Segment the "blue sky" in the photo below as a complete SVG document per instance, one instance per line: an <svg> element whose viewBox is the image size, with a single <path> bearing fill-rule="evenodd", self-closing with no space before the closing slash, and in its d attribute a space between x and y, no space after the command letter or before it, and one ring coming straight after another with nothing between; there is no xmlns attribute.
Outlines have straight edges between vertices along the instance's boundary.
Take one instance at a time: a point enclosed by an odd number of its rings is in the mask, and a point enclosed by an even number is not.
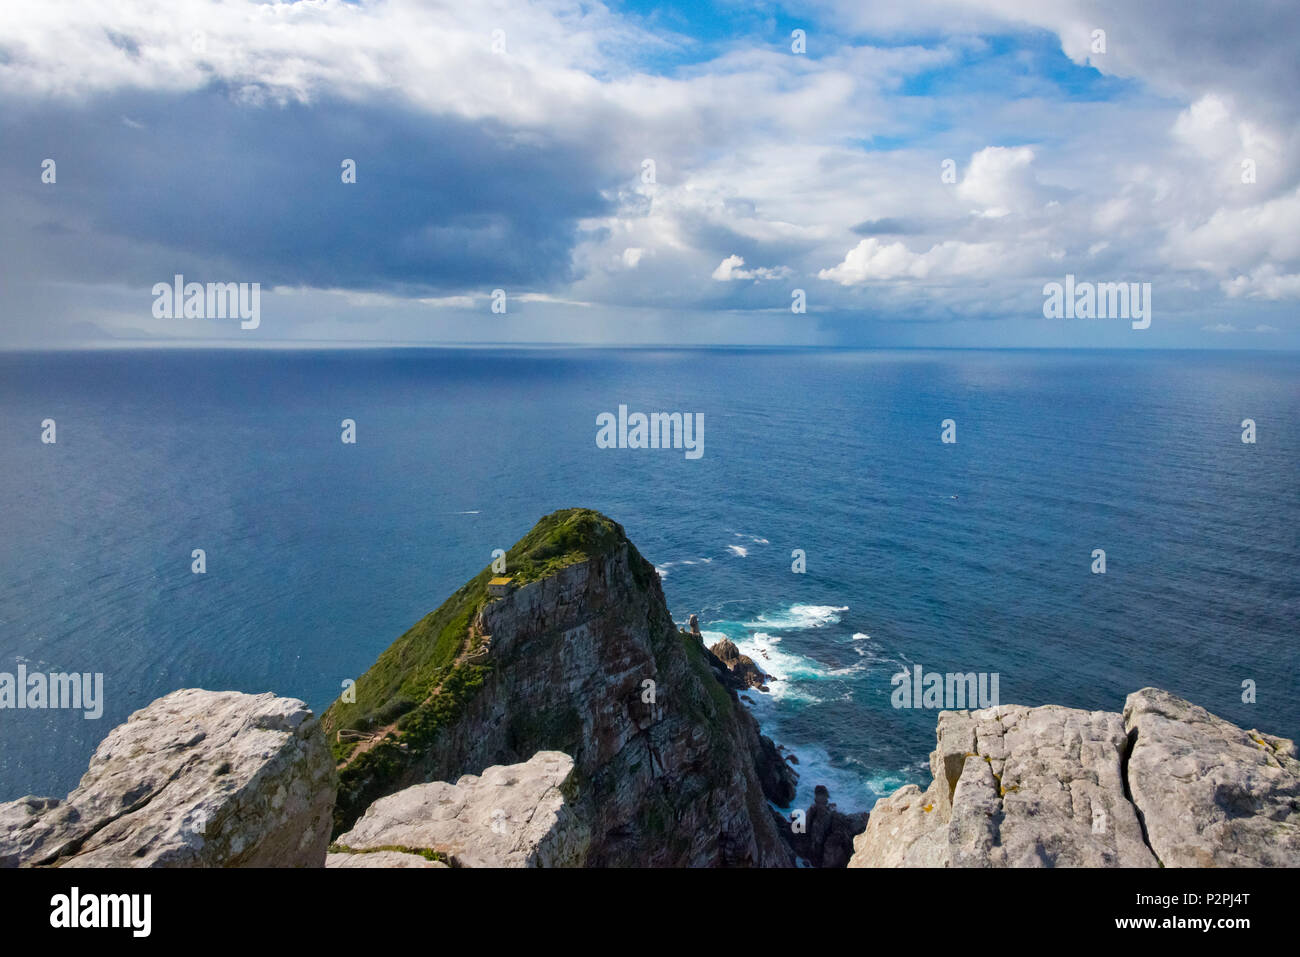
<svg viewBox="0 0 1300 957"><path fill-rule="evenodd" d="M824 0L809 4L490 1L466 7L416 0L281 3L193 0L104 4L73 0L12 10L0 39L0 174L6 199L0 272L0 348L136 345L312 345L464 342L1297 349L1300 345L1300 167L1296 167L1299 12L1294 4L1095 0L919 0L899 5ZM255 330L217 319L157 319L150 289L180 273L189 281L260 283L262 320ZM1069 274L1081 283L1150 283L1152 324L1140 330L1121 318L1045 319L1043 287ZM342 160L356 161L356 183L342 182ZM491 312L496 289L505 292L506 314Z"/></svg>

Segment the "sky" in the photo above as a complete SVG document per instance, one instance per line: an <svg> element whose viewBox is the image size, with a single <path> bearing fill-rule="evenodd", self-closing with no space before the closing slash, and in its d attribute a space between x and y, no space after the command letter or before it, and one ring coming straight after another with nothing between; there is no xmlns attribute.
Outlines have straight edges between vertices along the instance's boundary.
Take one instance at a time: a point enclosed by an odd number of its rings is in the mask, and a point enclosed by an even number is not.
<svg viewBox="0 0 1300 957"><path fill-rule="evenodd" d="M65 0L11 5L0 20L0 349L132 346L332 346L459 343L1299 349L1300 297L1300 5L1290 0L956 0L668 3L487 0L458 4L409 0ZM1125 317L1047 318L1045 286L1133 282L1149 289L1150 325L1139 329ZM227 318L158 316L158 286L183 281L259 284L257 327Z"/></svg>

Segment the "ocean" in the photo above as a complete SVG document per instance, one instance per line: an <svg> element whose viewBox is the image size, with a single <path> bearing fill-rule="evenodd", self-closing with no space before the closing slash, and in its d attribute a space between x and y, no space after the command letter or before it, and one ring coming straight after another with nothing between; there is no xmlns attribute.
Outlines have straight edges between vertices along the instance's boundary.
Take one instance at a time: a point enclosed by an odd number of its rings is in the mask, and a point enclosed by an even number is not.
<svg viewBox="0 0 1300 957"><path fill-rule="evenodd" d="M321 711L401 633L555 508L587 505L613 517L659 571L676 621L697 613L709 642L726 634L777 680L747 695L765 731L797 756L802 807L822 783L842 810L861 810L904 783L926 783L936 709L893 707L893 675L906 670L997 675L1000 702L1120 710L1126 694L1150 684L1171 690L1238 724L1294 738L1300 731L1300 541L1300 355L1226 352L389 349L314 351L121 350L0 355L0 671L103 673L103 716L94 721L73 710L0 710L0 801L28 794L61 796L75 786L98 742L133 711L181 686L298 696ZM626 409L703 415L703 455L690 459L682 449L598 448L596 417ZM356 444L341 442L342 420L355 420ZM56 442L42 443L43 420L55 420ZM1245 418L1256 422L1256 442L1241 442ZM206 573L193 574L194 550L203 549ZM949 418L957 441L940 441Z"/></svg>

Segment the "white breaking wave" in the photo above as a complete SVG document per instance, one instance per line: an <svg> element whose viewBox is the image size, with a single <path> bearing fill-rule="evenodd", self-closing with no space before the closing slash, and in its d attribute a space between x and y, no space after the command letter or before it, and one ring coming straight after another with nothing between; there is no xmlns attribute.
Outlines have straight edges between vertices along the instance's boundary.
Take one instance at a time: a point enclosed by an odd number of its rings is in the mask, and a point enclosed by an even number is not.
<svg viewBox="0 0 1300 957"><path fill-rule="evenodd" d="M877 798L893 791L897 786L882 791L876 788L874 781L864 781L861 771L833 764L827 752L821 746L810 744L792 744L786 740L787 749L796 755L800 764L792 766L799 776L794 807L806 808L814 804L814 788L819 784L826 786L831 800L841 812L852 813L871 810Z"/></svg>
<svg viewBox="0 0 1300 957"><path fill-rule="evenodd" d="M701 629L706 648L725 638L732 640L742 655L748 655L762 671L778 680L769 682L767 695L754 690L749 693L756 699L794 700L810 703L820 703L820 699L803 690L791 686L791 678L809 679L819 677L825 677L828 673L814 662L797 655L787 654L777 649L781 638L762 633L733 638L722 632Z"/></svg>
<svg viewBox="0 0 1300 957"><path fill-rule="evenodd" d="M869 659L869 663L877 663L887 660L877 644L873 642L869 635L862 633L854 633L851 639L851 647L858 656ZM871 641L870 645L862 644Z"/></svg>
<svg viewBox="0 0 1300 957"><path fill-rule="evenodd" d="M695 560L688 560L669 561L655 566L661 578L666 578L671 568L678 565L685 566L693 566L704 563L709 563L713 559L703 558Z"/></svg>
<svg viewBox="0 0 1300 957"><path fill-rule="evenodd" d="M749 656L762 670L773 678L766 686L769 690L766 695L759 692L752 693L755 698L770 698L774 704L785 702L799 702L803 704L821 704L823 699L813 694L804 682L815 676L815 665L800 656L784 654L766 640L769 636L757 635L752 638L736 642L741 653Z"/></svg>
<svg viewBox="0 0 1300 957"><path fill-rule="evenodd" d="M839 623L842 613L849 610L847 606L826 606L797 604L792 606L785 612L770 616L760 614L754 622L746 623L746 627L759 628L796 629L822 627L826 625Z"/></svg>
<svg viewBox="0 0 1300 957"><path fill-rule="evenodd" d="M747 637L733 640L739 650L750 657L761 669L779 680L768 682L769 694L776 700L793 700L818 704L823 700L810 692L806 683L828 679L843 679L868 669L872 661L864 660L842 668L833 668L816 660L781 648L781 638L763 632L757 632Z"/></svg>
<svg viewBox="0 0 1300 957"><path fill-rule="evenodd" d="M834 699L850 701L862 685L857 676L897 661L865 632L830 634L831 641L852 647L859 660L845 667L835 667L796 652L791 646L800 645L799 631L838 625L849 606L795 604L782 611L759 615L754 621L725 623L732 634L715 630L702 630L706 647L727 637L771 677L766 694L753 689L741 694L762 729L796 755L800 763L792 766L799 777L794 807L806 808L813 803L813 787L826 784L833 800L843 812L869 811L877 798L891 793L911 778L907 773L866 767L853 760L847 768L842 758L833 762L823 747L783 733L782 725L789 715ZM737 624L750 630L745 636L734 635Z"/></svg>

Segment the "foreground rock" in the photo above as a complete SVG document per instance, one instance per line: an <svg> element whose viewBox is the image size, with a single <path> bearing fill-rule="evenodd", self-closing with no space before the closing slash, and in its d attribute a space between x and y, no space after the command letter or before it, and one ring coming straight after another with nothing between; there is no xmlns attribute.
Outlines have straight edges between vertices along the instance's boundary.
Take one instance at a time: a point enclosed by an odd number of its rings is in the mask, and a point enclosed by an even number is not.
<svg viewBox="0 0 1300 957"><path fill-rule="evenodd" d="M1154 853L1165 866L1300 866L1300 762L1293 741L1254 731L1245 731L1225 720L1162 690L1144 689L1127 697L1123 718L1133 744L1128 766L1128 783Z"/></svg>
<svg viewBox="0 0 1300 957"><path fill-rule="evenodd" d="M403 869L440 868L446 869L450 866L442 861L429 859L417 853L381 850L369 852L342 851L326 854L325 868L344 868L348 869L367 868Z"/></svg>
<svg viewBox="0 0 1300 957"><path fill-rule="evenodd" d="M875 803L865 832L855 839L851 867L948 866L1244 866L1299 865L1300 807L1294 745L1289 741L1242 730L1166 692L1145 689L1130 696L1124 715L1048 706L1032 708L1007 704L975 712L940 712L931 764L932 783L924 793L912 784Z"/></svg>
<svg viewBox="0 0 1300 957"><path fill-rule="evenodd" d="M583 865L590 842L590 833L566 801L563 793L575 767L572 758L559 752L540 752L524 764L488 767L481 776L465 775L455 784L436 782L414 786L376 801L350 831L338 837L336 851L373 851L385 848L403 848L409 853L393 856L423 858L409 851L434 852L460 867L574 867ZM380 854L343 854L331 854L329 866L394 866L393 860L379 860ZM425 866L420 864L397 861L396 866ZM334 859L340 857L353 859L348 864Z"/></svg>
<svg viewBox="0 0 1300 957"><path fill-rule="evenodd" d="M0 866L175 867L318 867L324 864L336 785L334 765L317 721L301 700L262 695L184 689L158 699L110 732L97 749L78 787L64 800L30 797L0 805Z"/></svg>

